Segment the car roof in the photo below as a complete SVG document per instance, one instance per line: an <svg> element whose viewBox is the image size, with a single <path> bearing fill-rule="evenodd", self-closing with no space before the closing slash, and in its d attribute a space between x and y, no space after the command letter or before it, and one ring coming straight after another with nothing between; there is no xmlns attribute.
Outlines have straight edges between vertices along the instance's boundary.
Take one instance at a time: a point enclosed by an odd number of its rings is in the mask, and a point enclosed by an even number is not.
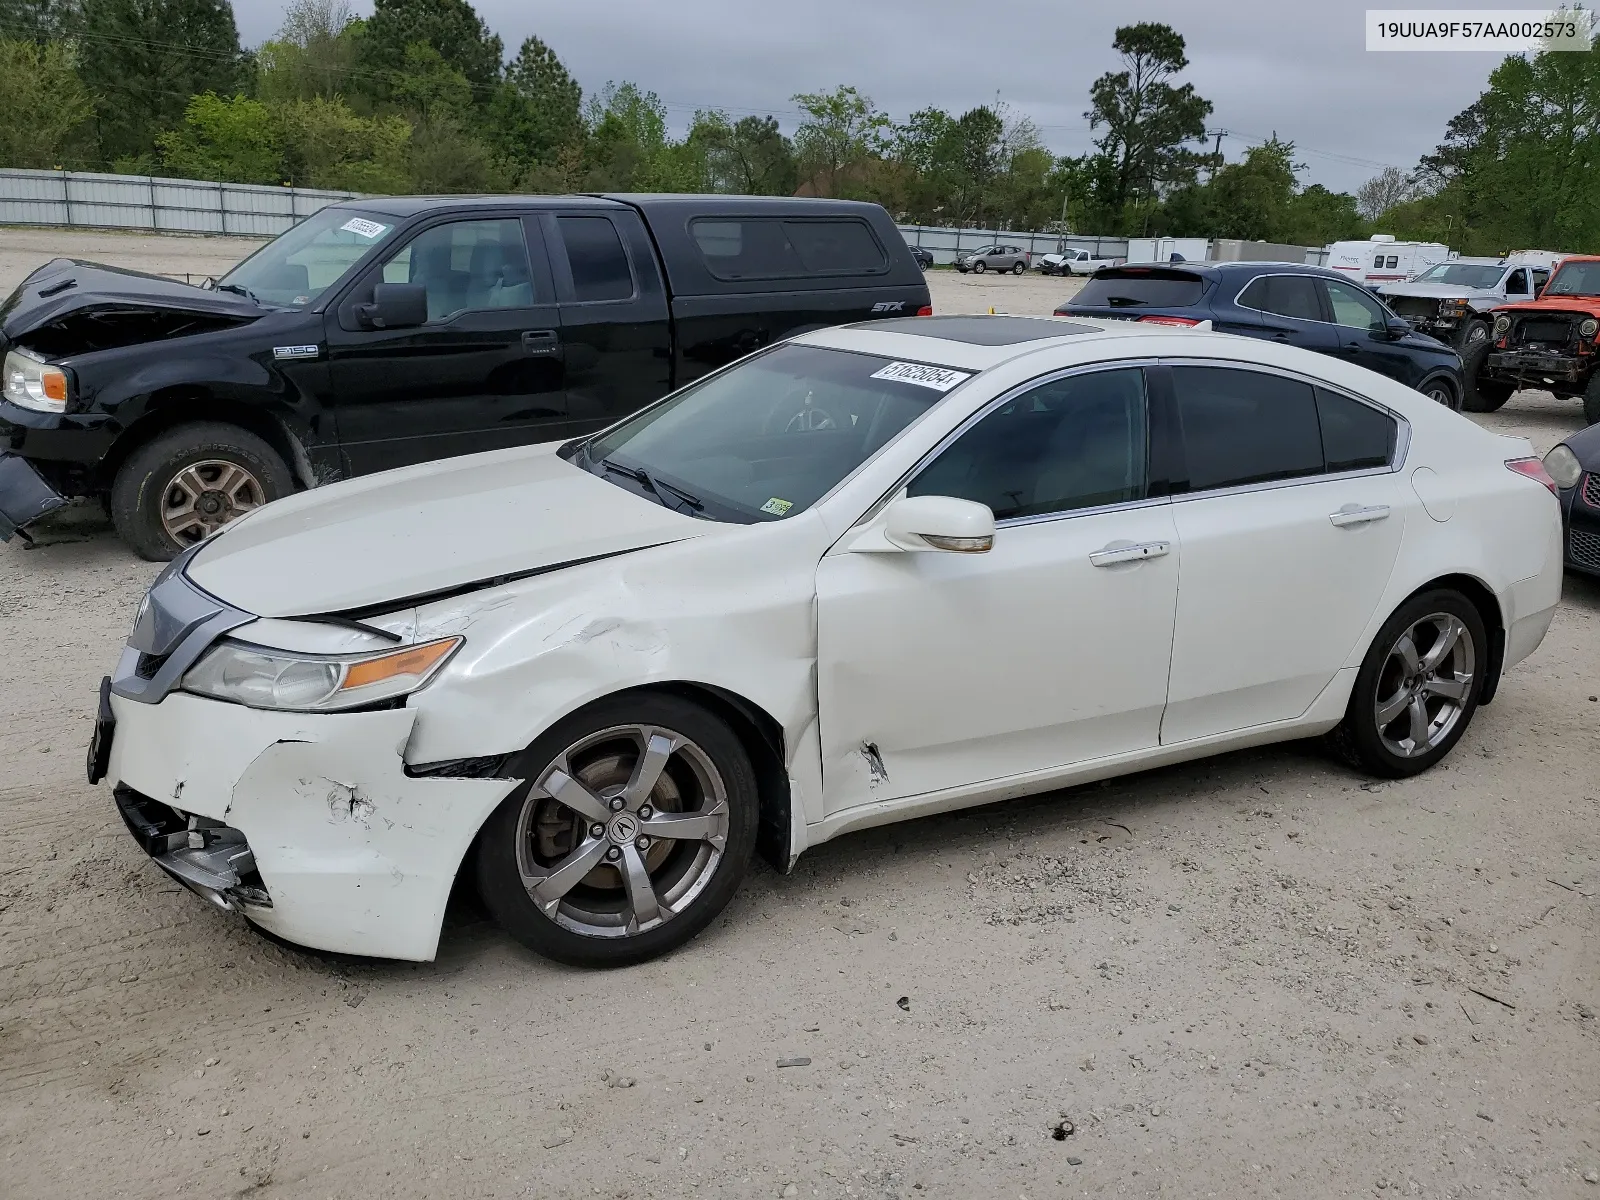
<svg viewBox="0 0 1600 1200"><path fill-rule="evenodd" d="M864 202L822 198L696 194L611 193L607 194L533 195L506 194L372 197L340 202L338 208L350 208L407 218L429 211L449 211L494 208L537 208L546 207L614 209L625 207L664 211L689 210L698 215L741 214L747 215L800 216L830 212L866 215L882 210L877 205Z"/></svg>
<svg viewBox="0 0 1600 1200"><path fill-rule="evenodd" d="M1174 333L1171 326L1074 316L1070 317L1021 316L997 314L899 318L871 321L816 330L792 339L799 343L977 371L981 371L1046 348L1070 344L1101 343ZM1206 337L1206 333L1185 331L1185 336Z"/></svg>

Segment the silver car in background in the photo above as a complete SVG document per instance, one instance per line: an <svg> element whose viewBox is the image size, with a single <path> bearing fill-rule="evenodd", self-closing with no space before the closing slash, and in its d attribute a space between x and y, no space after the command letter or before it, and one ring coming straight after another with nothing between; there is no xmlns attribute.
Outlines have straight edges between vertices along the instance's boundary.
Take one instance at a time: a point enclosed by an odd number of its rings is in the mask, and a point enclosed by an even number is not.
<svg viewBox="0 0 1600 1200"><path fill-rule="evenodd" d="M1029 255L1021 247L1007 244L994 244L957 257L954 265L959 272L983 273L987 271L1010 272L1017 275L1025 273L1029 265Z"/></svg>

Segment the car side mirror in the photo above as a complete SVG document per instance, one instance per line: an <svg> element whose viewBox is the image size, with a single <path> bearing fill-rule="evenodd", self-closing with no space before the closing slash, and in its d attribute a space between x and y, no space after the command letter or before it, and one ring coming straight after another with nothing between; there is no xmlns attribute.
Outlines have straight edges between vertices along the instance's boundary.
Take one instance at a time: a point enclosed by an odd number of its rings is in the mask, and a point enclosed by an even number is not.
<svg viewBox="0 0 1600 1200"><path fill-rule="evenodd" d="M890 504L884 513L882 531L889 548L911 551L941 551L963 553L983 553L992 549L995 533L995 519L992 511L983 504L947 496L916 496L897 499Z"/></svg>
<svg viewBox="0 0 1600 1200"><path fill-rule="evenodd" d="M373 301L358 306L356 312L363 325L376 329L391 329L415 327L425 324L428 319L427 291L425 285L418 283L406 283L400 284L380 283L374 286Z"/></svg>
<svg viewBox="0 0 1600 1200"><path fill-rule="evenodd" d="M1407 336L1412 333L1412 326L1406 321L1396 317L1391 317L1386 321L1385 334L1388 340L1398 340Z"/></svg>

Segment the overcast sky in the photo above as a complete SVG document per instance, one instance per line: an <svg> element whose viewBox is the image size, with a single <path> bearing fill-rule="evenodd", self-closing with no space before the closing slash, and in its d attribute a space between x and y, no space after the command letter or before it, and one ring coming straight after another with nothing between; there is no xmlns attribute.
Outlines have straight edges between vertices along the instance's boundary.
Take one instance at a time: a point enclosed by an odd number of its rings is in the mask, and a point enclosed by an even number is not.
<svg viewBox="0 0 1600 1200"><path fill-rule="evenodd" d="M511 53L532 33L551 45L588 94L611 80L629 80L659 95L680 134L697 108L776 115L788 132L797 122L791 95L852 83L896 119L930 105L956 112L998 98L1037 123L1045 142L1058 154L1088 150L1093 136L1084 117L1091 81L1117 64L1111 43L1115 27L1148 19L1170 23L1186 38L1191 67L1182 76L1215 105L1210 126L1234 133L1222 143L1229 160L1274 132L1298 145L1303 181L1350 191L1388 164L1407 169L1438 143L1448 119L1475 100L1500 57L1491 53L1367 53L1362 16L1370 0L1211 0L1206 4L1157 0L807 0L782 5L766 0L606 0L588 3L529 3L525 0L476 0L476 8ZM241 36L252 47L276 32L286 0L234 0ZM354 0L358 15L370 15L371 0Z"/></svg>

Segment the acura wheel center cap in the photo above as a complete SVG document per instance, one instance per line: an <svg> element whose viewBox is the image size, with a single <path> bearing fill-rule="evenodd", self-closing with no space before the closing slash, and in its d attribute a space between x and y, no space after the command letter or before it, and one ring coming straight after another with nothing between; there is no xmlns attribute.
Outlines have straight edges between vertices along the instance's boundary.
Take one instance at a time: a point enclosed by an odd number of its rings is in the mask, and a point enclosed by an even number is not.
<svg viewBox="0 0 1600 1200"><path fill-rule="evenodd" d="M639 819L632 813L624 812L616 815L610 822L607 830L609 839L615 844L620 845L632 842L638 835L641 827Z"/></svg>

